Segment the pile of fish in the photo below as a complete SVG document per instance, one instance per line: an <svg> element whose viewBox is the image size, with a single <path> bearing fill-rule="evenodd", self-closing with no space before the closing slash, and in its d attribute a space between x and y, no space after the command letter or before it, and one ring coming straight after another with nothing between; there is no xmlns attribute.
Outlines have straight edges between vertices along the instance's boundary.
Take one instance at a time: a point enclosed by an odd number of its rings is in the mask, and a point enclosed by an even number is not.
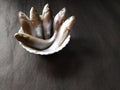
<svg viewBox="0 0 120 90"><path fill-rule="evenodd" d="M63 43L69 34L71 29L72 28L75 21L75 16L72 16L65 20L66 14L66 8L64 8L57 13L55 17L53 17L52 12L50 8L49 4L46 4L43 9L42 14L43 15L39 15L38 11L33 7L30 9L30 15L29 17L24 13L20 11L18 14L19 21L22 31L22 32L15 33L14 37L23 44L29 47L40 50L44 50L50 47L52 48L53 47L56 49Z"/></svg>

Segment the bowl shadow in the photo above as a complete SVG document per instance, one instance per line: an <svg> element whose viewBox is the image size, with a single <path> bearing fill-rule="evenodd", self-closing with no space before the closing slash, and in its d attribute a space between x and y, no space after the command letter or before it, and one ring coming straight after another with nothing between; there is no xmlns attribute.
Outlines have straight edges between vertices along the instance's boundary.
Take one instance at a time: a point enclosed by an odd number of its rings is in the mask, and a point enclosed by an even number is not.
<svg viewBox="0 0 120 90"><path fill-rule="evenodd" d="M46 69L49 74L50 77L59 78L61 78L62 79L71 77L75 75L79 72L83 72L81 71L84 66L84 64L87 62L88 63L92 61L93 60L97 60L95 59L99 58L100 54L98 47L98 46L97 42L89 40L90 39L84 40L86 39L72 39L68 45L61 51L57 53L50 55L46 56L42 56L42 58L46 61L47 65ZM38 64L38 71L39 69L39 62ZM87 58L92 58L90 59L85 59Z"/></svg>

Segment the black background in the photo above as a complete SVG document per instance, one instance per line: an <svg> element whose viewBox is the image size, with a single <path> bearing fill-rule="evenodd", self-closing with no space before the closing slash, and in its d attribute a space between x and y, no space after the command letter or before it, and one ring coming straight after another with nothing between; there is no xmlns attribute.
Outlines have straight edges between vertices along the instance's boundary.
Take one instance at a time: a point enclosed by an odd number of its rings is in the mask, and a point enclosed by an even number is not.
<svg viewBox="0 0 120 90"><path fill-rule="evenodd" d="M113 0L114 1L108 0L51 0L0 0L0 90L120 90L120 2ZM37 8L41 14L43 7L45 3L49 3L52 9L54 15L61 9L66 6L67 10L67 17L74 15L76 16L76 22L71 32L72 37L70 42L63 50L58 53L51 55L47 56L35 55L28 52L23 49L13 37L14 33L18 32L20 26L19 25L17 15L18 15L18 11L22 11L29 15L29 11L32 5Z"/></svg>

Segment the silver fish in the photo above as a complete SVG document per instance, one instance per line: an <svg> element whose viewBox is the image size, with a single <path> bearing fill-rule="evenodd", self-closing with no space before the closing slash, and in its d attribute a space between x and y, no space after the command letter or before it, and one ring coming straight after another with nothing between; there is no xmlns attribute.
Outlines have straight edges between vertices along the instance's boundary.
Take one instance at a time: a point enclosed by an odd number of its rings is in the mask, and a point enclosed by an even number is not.
<svg viewBox="0 0 120 90"><path fill-rule="evenodd" d="M24 15L26 14L20 11L18 14L19 22L22 28L23 32L34 36L35 32L34 32L32 27L31 26L31 22L30 22L28 17L26 16L28 15Z"/></svg>
<svg viewBox="0 0 120 90"><path fill-rule="evenodd" d="M40 38L43 38L43 30L42 21L37 11L33 6L30 11L30 20L34 29L36 32L36 36Z"/></svg>
<svg viewBox="0 0 120 90"><path fill-rule="evenodd" d="M53 26L54 30L57 30L58 31L62 23L64 22L66 14L66 8L63 8L63 9L58 12L58 13L54 18Z"/></svg>
<svg viewBox="0 0 120 90"><path fill-rule="evenodd" d="M49 4L46 4L43 10L42 17L43 15L43 23L44 37L45 39L49 39L52 35L53 31L52 25L53 27L53 20L52 13L50 9Z"/></svg>
<svg viewBox="0 0 120 90"><path fill-rule="evenodd" d="M56 33L54 33L54 34L50 39L46 40L35 37L25 33L16 33L14 36L17 40L23 43L23 44L33 48L43 50L47 48L52 44L55 39Z"/></svg>

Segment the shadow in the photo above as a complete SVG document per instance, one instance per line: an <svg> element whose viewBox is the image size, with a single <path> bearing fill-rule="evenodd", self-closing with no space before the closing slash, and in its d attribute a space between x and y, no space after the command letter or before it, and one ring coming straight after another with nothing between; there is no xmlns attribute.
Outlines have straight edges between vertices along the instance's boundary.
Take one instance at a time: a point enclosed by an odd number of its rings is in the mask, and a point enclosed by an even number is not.
<svg viewBox="0 0 120 90"><path fill-rule="evenodd" d="M78 64L79 60L78 62L78 57L76 53L77 52L72 52L71 49L70 51L68 47L65 48L61 51L55 54L47 56L45 56L43 57L47 60L48 64L48 70L52 75L53 76L56 78L64 78L72 76L76 72L78 71L79 65L78 66L79 62Z"/></svg>
<svg viewBox="0 0 120 90"><path fill-rule="evenodd" d="M42 56L43 60L45 60L47 64L46 70L49 75L47 76L52 77L59 79L63 79L71 77L75 75L79 72L82 72L82 69L86 63L86 62L89 63L89 62L97 60L97 57L98 59L100 54L96 43L97 42L93 42L90 40L89 42L89 39L85 40L81 39L75 39L71 40L69 44L61 51L57 53L50 55L46 56ZM38 70L40 66L38 62Z"/></svg>

